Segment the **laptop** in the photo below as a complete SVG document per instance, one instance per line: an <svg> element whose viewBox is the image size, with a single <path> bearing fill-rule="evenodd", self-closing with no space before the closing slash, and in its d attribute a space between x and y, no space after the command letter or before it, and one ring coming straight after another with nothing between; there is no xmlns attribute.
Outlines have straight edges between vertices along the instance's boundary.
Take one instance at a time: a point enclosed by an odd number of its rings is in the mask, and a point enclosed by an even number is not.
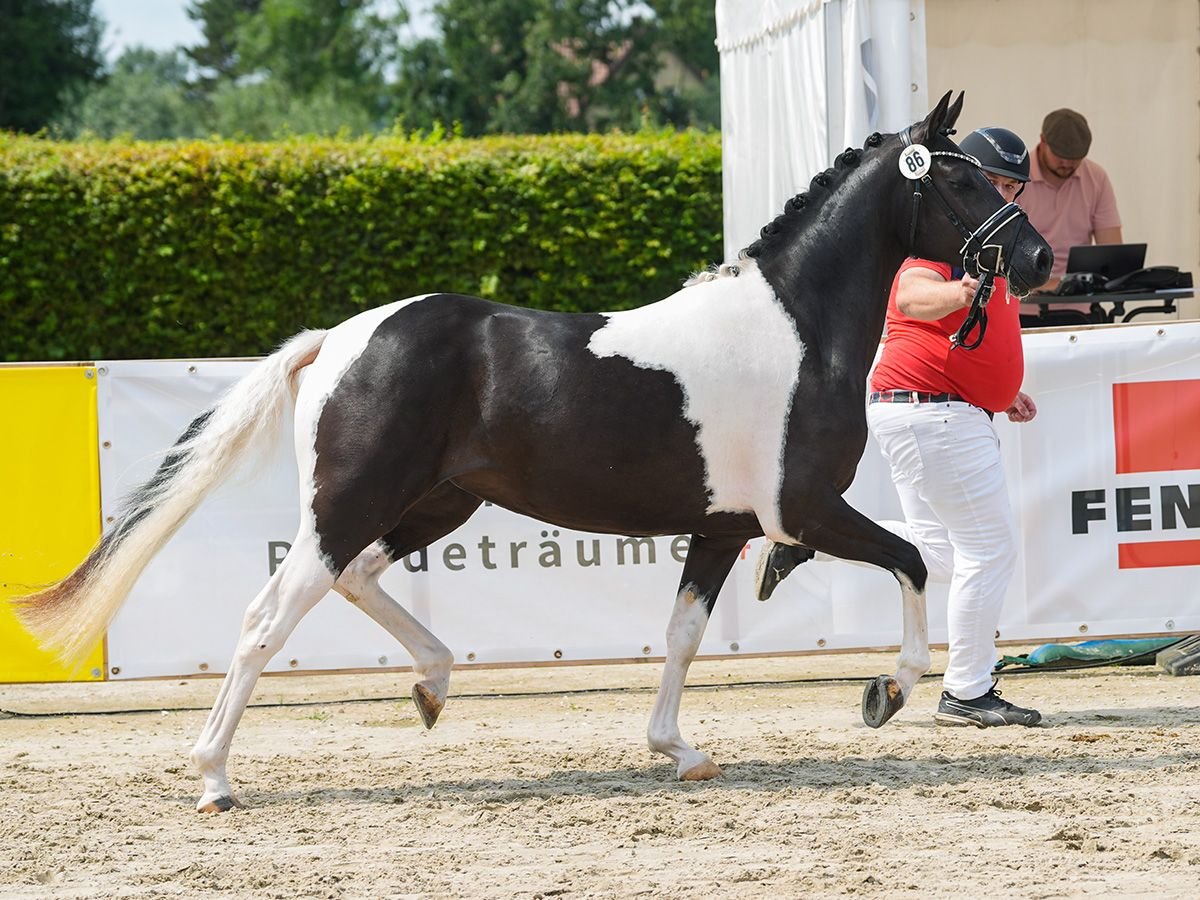
<svg viewBox="0 0 1200 900"><path fill-rule="evenodd" d="M1135 244L1101 244L1072 246L1069 251L1066 269L1066 274L1079 273L1090 273L1101 276L1106 282L1143 268L1146 254L1147 243Z"/></svg>

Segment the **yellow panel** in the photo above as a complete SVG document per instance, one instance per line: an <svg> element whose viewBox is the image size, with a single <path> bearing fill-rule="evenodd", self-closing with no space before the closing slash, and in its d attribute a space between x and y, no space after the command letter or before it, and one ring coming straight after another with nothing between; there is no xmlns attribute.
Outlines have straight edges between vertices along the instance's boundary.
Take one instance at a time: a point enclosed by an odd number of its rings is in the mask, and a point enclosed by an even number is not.
<svg viewBox="0 0 1200 900"><path fill-rule="evenodd" d="M100 534L100 497L97 437L96 371L94 367L0 367L0 682L89 681L104 678L103 644L98 644L79 668L67 669L52 655L42 651L17 620L6 600L62 578L85 556Z"/></svg>

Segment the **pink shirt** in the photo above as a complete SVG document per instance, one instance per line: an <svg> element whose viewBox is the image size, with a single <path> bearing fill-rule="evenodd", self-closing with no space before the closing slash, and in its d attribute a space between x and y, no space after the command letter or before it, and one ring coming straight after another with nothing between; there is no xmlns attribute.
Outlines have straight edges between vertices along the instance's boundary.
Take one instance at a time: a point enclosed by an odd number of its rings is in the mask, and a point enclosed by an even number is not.
<svg viewBox="0 0 1200 900"><path fill-rule="evenodd" d="M1085 158L1074 174L1056 188L1043 179L1036 153L1030 153L1030 179L1018 202L1028 215L1030 222L1050 244L1055 256L1051 277L1061 277L1065 271L1069 249L1073 246L1091 244L1096 231L1121 226L1114 192L1107 174L1100 165Z"/></svg>

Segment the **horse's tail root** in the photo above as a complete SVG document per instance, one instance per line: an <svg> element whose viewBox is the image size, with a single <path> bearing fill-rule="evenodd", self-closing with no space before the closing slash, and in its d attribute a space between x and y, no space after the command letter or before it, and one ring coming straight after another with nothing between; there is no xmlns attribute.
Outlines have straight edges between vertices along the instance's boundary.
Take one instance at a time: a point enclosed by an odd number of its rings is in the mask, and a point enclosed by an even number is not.
<svg viewBox="0 0 1200 900"><path fill-rule="evenodd" d="M325 338L326 331L305 331L292 338L228 391L215 405L192 421L165 458L153 477L126 497L125 508L77 568L60 581L41 590L13 600L17 616L42 645L69 663L77 662L101 637L147 564L203 500L204 496L246 458L263 454L278 431L281 418L294 401L298 371L314 361Z"/></svg>

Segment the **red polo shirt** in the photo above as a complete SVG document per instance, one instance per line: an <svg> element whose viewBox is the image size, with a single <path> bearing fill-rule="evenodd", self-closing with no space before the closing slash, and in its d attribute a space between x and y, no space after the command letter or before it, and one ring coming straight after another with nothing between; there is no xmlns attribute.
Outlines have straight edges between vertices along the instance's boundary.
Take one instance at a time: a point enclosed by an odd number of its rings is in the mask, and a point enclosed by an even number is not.
<svg viewBox="0 0 1200 900"><path fill-rule="evenodd" d="M953 393L986 410L1002 412L1010 407L1023 381L1023 350L1021 341L1018 303L1008 295L1006 279L996 277L994 292L987 308L988 320L986 335L981 345L973 350L951 349L950 336L956 332L966 318L967 309L960 309L935 322L910 318L899 311L896 300L900 274L913 267L926 268L951 281L951 265L911 257L902 265L893 282L888 304L885 335L881 357L871 376L871 390L910 390L933 393Z"/></svg>

